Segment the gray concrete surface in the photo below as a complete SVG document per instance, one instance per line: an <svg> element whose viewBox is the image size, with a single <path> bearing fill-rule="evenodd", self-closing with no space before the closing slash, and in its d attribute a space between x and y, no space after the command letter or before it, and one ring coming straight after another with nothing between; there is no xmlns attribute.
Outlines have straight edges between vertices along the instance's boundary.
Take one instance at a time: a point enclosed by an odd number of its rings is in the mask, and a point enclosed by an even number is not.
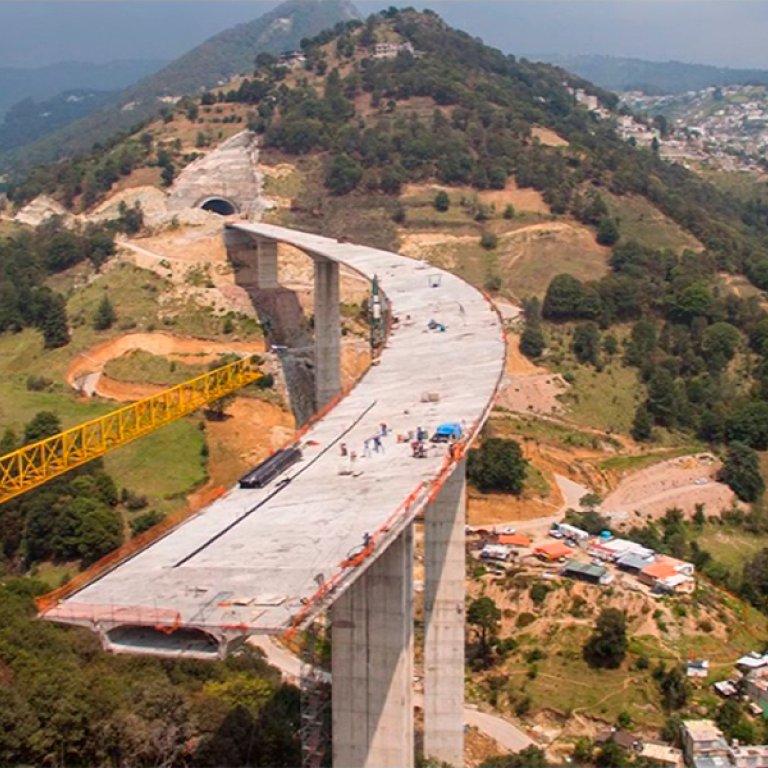
<svg viewBox="0 0 768 768"><path fill-rule="evenodd" d="M341 392L341 336L339 264L334 261L316 258L314 265L314 322L315 344L315 404L318 409L323 407Z"/></svg>
<svg viewBox="0 0 768 768"><path fill-rule="evenodd" d="M258 214L264 207L261 191L261 179L256 169L258 153L257 135L249 131L242 131L223 142L214 149L185 167L174 182L168 200L168 211L177 211L198 207L211 198L219 198L232 203L237 213L247 215Z"/></svg>
<svg viewBox="0 0 768 768"><path fill-rule="evenodd" d="M217 643L219 656L228 651L228 645L255 633L280 633L310 608L320 610L327 606L311 602L320 581L335 584L331 602L353 583L425 505L441 475L448 451L445 445L431 446L427 459L413 459L408 443L397 440L419 426L432 430L443 421L461 422L472 437L486 418L504 368L504 343L498 316L480 292L449 273L396 254L264 224L236 224L238 230L292 244L306 252L343 263L371 280L376 273L398 319L378 362L337 406L300 438L304 460L264 489L245 490L235 487L178 528L46 612L44 618L88 627L100 633L106 647L115 651L153 653L152 638L178 627L194 628ZM165 655L208 657L212 651L201 651L198 643L171 649L165 641L157 651ZM361 549L365 534L376 535L373 555L354 567L343 563ZM382 440L382 452L365 455L364 442L379 432L384 422L389 432ZM126 625L142 631L112 642L109 631ZM357 454L354 466L340 455L341 442ZM432 318L446 326L444 333L427 329Z"/></svg>
<svg viewBox="0 0 768 768"><path fill-rule="evenodd" d="M453 766L462 766L464 753L463 732L465 641L465 586L466 460L463 460L444 486L434 502L427 507L425 517L424 659L424 752L426 757Z"/></svg>
<svg viewBox="0 0 768 768"><path fill-rule="evenodd" d="M413 664L413 525L406 527L382 556L332 605L332 723L334 768L355 768L359 766L403 768L412 768L414 759Z"/></svg>

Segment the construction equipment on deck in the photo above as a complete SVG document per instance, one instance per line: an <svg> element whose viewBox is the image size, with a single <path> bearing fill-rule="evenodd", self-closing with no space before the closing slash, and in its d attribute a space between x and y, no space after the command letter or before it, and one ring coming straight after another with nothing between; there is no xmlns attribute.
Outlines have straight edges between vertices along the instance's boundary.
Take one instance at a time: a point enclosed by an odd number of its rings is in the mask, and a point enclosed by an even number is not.
<svg viewBox="0 0 768 768"><path fill-rule="evenodd" d="M0 504L45 483L49 480L104 455L110 450L132 441L262 378L257 368L257 358L251 356L220 367L161 392L52 436L27 445L0 458Z"/></svg>

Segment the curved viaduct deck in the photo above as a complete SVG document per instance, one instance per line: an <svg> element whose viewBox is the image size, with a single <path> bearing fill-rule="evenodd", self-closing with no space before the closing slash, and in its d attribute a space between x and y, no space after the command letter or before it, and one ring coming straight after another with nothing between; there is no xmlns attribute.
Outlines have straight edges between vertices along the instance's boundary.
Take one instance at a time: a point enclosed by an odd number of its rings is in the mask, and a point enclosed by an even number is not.
<svg viewBox="0 0 768 768"><path fill-rule="evenodd" d="M398 444L395 436L421 426L430 430L443 421L459 421L473 438L488 415L504 366L503 330L495 310L478 291L451 274L401 255L263 224L235 224L230 228L295 246L311 255L339 262L371 279L376 274L397 320L379 360L349 393L301 437L304 460L287 472L293 480L277 490L279 478L263 490L243 490L236 487L175 530L44 613L46 619L90 627L99 632L110 650L207 657L226 652L231 642L250 634L282 632L312 607L319 581L335 585L330 601L347 588L421 510L450 471L447 446L436 446L426 459L413 459L407 443ZM363 443L383 422L392 431L383 441L384 452L363 457ZM360 550L365 534L375 534L375 550L364 562L343 568L342 561ZM340 443L357 452L357 476L341 475ZM445 332L427 330L431 318L447 325ZM421 402L426 392L440 394L437 402ZM186 628L210 639L208 646Z"/></svg>

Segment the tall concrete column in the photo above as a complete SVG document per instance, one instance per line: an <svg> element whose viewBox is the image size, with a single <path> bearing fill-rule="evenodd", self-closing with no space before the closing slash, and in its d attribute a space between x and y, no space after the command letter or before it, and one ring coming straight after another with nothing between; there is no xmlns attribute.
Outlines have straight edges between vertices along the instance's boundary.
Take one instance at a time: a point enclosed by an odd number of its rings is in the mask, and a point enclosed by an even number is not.
<svg viewBox="0 0 768 768"><path fill-rule="evenodd" d="M332 623L332 716L334 768L412 768L414 764L413 685L413 601L412 583L413 534L410 525L352 587L335 602L331 609Z"/></svg>
<svg viewBox="0 0 768 768"><path fill-rule="evenodd" d="M463 726L465 638L465 531L466 509L466 461L462 460L445 484L434 502L427 509L425 515L425 602L424 611L425 633L424 663L424 756L455 766L463 766Z"/></svg>
<svg viewBox="0 0 768 768"><path fill-rule="evenodd" d="M278 287L278 274L277 241L269 240L259 238L257 241L257 284L260 289L274 289Z"/></svg>
<svg viewBox="0 0 768 768"><path fill-rule="evenodd" d="M315 261L314 323L315 341L315 380L316 408L321 408L341 391L341 377L340 358L341 346L340 295L339 266L337 262L317 257Z"/></svg>

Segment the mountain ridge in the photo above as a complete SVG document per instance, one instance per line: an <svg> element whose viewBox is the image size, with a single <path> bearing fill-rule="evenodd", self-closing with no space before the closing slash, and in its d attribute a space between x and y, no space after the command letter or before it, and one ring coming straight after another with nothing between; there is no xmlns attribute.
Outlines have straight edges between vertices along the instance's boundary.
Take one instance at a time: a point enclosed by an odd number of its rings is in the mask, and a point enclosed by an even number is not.
<svg viewBox="0 0 768 768"><path fill-rule="evenodd" d="M695 64L672 60L666 62L596 54L563 55L542 53L530 57L560 66L596 84L613 91L641 90L651 95L661 95L702 89L707 87L746 84L768 84L768 70L745 68L718 67L713 65Z"/></svg>
<svg viewBox="0 0 768 768"><path fill-rule="evenodd" d="M103 142L120 132L130 129L158 113L163 106L162 97L179 97L212 87L237 74L252 71L257 52L277 53L298 47L302 38L313 36L325 28L360 15L349 0L287 0L253 21L244 23L218 33L158 71L124 90L109 107L87 116L18 151L0 154L0 170L22 172L29 170L32 166L56 160L89 150L93 144ZM279 23L283 19L289 19L291 24Z"/></svg>

